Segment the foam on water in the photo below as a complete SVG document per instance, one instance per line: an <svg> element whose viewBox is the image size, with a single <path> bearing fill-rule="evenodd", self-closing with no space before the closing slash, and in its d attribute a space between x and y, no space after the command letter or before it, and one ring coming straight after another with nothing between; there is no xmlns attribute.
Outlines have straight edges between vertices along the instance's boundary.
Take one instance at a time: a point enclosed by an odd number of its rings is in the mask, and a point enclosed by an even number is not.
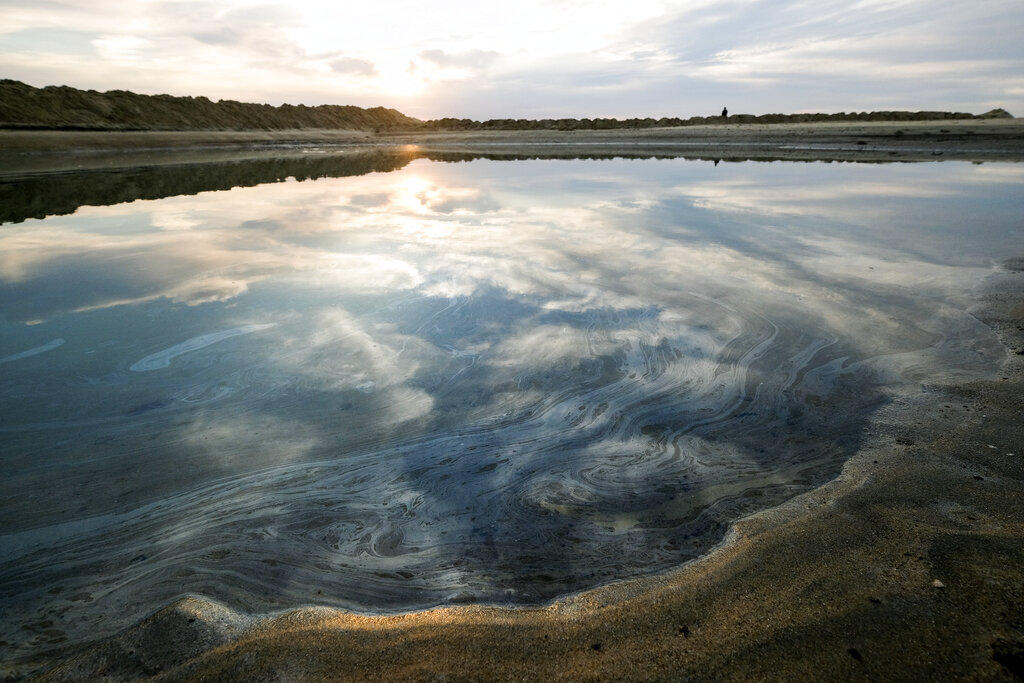
<svg viewBox="0 0 1024 683"><path fill-rule="evenodd" d="M226 329L197 336L146 357L132 364L128 369L134 372L145 372L169 367L172 360L178 356L207 347L225 339L254 332L272 327L273 323L267 324L255 324Z"/></svg>
<svg viewBox="0 0 1024 683"><path fill-rule="evenodd" d="M8 363L27 358L55 349L61 346L65 343L65 339L57 338L45 344L17 353L0 358L0 364Z"/></svg>

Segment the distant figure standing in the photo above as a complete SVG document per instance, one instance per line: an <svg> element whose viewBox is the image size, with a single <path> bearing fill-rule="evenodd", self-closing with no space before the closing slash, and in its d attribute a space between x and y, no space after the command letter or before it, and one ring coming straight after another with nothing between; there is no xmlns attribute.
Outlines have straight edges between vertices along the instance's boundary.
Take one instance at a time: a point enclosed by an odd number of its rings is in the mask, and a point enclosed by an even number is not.
<svg viewBox="0 0 1024 683"><path fill-rule="evenodd" d="M728 116L728 112L727 108L723 107L722 114L720 115L724 118L727 118Z"/></svg>

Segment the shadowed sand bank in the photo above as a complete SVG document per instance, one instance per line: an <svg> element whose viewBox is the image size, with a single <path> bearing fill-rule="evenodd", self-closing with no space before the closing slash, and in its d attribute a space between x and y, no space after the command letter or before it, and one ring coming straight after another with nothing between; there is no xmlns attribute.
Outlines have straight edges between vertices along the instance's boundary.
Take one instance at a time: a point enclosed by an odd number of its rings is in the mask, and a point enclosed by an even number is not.
<svg viewBox="0 0 1024 683"><path fill-rule="evenodd" d="M39 665L56 664L42 680L127 679L156 675L160 680L494 680L809 679L1012 680L1024 672L1024 487L1024 355L1024 263L1015 258L988 279L975 315L996 330L1008 354L1002 372L989 380L928 388L920 394L895 400L875 416L866 446L846 464L840 477L779 507L742 520L712 554L667 574L613 584L535 609L453 607L400 616L366 618L319 607L260 618L250 618L196 598L182 600L116 637L74 650L47 653Z"/></svg>

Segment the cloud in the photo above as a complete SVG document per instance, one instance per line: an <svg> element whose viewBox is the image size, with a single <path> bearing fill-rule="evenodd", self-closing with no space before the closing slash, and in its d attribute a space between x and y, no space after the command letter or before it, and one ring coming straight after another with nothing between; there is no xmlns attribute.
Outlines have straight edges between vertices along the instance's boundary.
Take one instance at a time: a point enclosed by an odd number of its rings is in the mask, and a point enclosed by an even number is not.
<svg viewBox="0 0 1024 683"><path fill-rule="evenodd" d="M210 45L238 45L241 41L239 34L234 30L225 27L210 31L205 31L191 35L196 41Z"/></svg>
<svg viewBox="0 0 1024 683"><path fill-rule="evenodd" d="M104 35L91 42L101 57L114 61L135 59L139 57L141 53L152 46L152 42L144 38L128 35Z"/></svg>
<svg viewBox="0 0 1024 683"><path fill-rule="evenodd" d="M344 6L309 1L286 4L240 2L229 7L210 2L98 3L69 0L45 3L9 2L0 8L0 71L34 85L65 84L102 90L119 89L279 103L386 105L419 117L678 116L710 113L727 104L736 112L829 111L895 108L983 111L999 106L1024 114L1024 51L1018 38L1024 23L1016 1L937 5L921 0L825 0L811 4L800 0L638 1L629 3L529 0L487 16L463 0L432 8L403 0L384 5Z"/></svg>
<svg viewBox="0 0 1024 683"><path fill-rule="evenodd" d="M69 29L51 29L39 27L33 27L0 35L0 43L5 51L15 51L20 53L43 54L87 54L92 52L92 41L98 38L97 34L91 32Z"/></svg>
<svg viewBox="0 0 1024 683"><path fill-rule="evenodd" d="M371 76L377 74L377 69L374 63L368 60L350 57L345 57L331 61L329 64L332 70L338 73L360 76Z"/></svg>
<svg viewBox="0 0 1024 683"><path fill-rule="evenodd" d="M684 75L673 81L703 82L723 92L736 91L762 102L800 102L797 109L856 109L883 103L913 108L961 108L964 103L983 104L1006 92L1004 78L1019 69L1024 53L1004 27L1021 24L1019 12L1009 3L989 3L981 12L977 6L948 8L938 13L929 3L914 0L850 3L828 2L816 4L814 12L808 12L805 3L752 0L676 10L659 19L636 27L611 48L623 54L646 38L648 50L660 56L664 65Z"/></svg>
<svg viewBox="0 0 1024 683"><path fill-rule="evenodd" d="M496 52L476 49L458 53L448 53L439 49L420 51L419 56L424 59L428 60L441 67L448 67L479 70L491 65L501 56Z"/></svg>

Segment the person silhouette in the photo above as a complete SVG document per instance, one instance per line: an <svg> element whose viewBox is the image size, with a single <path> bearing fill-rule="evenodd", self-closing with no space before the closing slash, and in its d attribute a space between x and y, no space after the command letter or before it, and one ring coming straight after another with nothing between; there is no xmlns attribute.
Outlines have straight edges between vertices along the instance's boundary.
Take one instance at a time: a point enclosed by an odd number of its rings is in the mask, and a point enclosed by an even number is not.
<svg viewBox="0 0 1024 683"><path fill-rule="evenodd" d="M723 107L722 114L720 115L724 118L727 118L728 116L728 112L727 108Z"/></svg>

